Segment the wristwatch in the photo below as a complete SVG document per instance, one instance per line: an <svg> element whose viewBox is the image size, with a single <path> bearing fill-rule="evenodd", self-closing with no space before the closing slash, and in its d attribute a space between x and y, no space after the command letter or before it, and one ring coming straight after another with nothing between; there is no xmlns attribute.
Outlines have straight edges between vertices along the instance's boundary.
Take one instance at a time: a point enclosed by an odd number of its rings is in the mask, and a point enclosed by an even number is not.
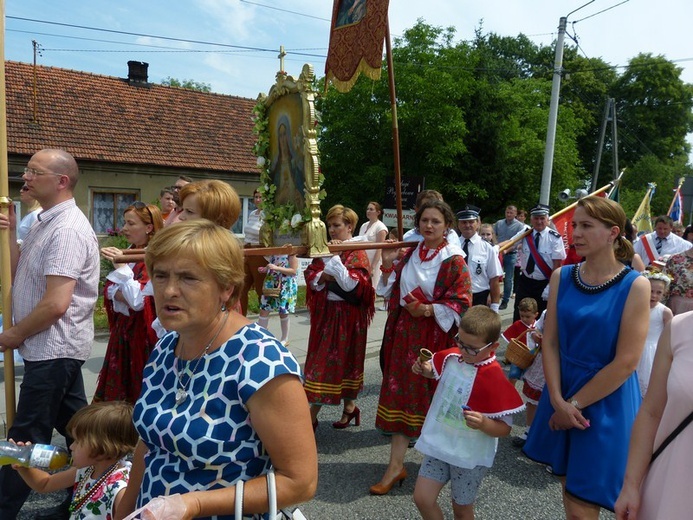
<svg viewBox="0 0 693 520"><path fill-rule="evenodd" d="M427 305L425 306L424 315L426 317L430 317L432 314L430 308L431 310L431 306Z"/></svg>
<svg viewBox="0 0 693 520"><path fill-rule="evenodd" d="M578 411L582 411L582 409L577 399L574 398L569 401L571 405L575 407Z"/></svg>

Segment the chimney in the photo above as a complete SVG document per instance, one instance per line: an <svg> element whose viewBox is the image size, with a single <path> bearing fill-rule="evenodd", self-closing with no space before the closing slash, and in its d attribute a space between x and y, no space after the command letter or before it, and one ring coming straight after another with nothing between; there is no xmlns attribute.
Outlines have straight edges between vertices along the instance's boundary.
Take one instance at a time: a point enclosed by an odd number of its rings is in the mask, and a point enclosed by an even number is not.
<svg viewBox="0 0 693 520"><path fill-rule="evenodd" d="M148 63L144 62L132 61L128 61L128 81L131 85L140 86L148 86Z"/></svg>

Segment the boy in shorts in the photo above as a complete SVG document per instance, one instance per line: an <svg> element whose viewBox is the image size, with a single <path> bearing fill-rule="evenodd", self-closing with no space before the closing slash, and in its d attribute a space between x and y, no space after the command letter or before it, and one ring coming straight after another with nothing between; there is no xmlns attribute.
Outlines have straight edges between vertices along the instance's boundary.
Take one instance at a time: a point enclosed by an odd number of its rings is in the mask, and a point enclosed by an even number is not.
<svg viewBox="0 0 693 520"><path fill-rule="evenodd" d="M477 306L469 309L461 320L455 348L437 352L430 361L418 360L412 367L412 372L440 380L415 447L425 455L414 490L414 501L423 518L442 518L443 514L436 500L446 482L451 481L454 519L474 519L474 503L480 484L494 460L499 437L509 436L512 424L512 415L525 409L522 398L506 377L495 357L501 326L500 316L486 306Z"/></svg>

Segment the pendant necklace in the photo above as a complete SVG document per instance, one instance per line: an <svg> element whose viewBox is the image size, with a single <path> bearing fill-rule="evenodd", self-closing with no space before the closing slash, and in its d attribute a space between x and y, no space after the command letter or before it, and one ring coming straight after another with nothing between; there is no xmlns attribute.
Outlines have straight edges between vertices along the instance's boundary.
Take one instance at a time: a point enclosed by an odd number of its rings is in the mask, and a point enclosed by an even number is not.
<svg viewBox="0 0 693 520"><path fill-rule="evenodd" d="M174 364L174 368L177 378L177 388L175 396L175 401L176 405L181 405L187 398L188 394L187 389L201 360L215 341L226 323L230 313L227 311L222 323L214 336L205 347L201 353L197 356L195 365L190 372L189 377L186 383L183 383L183 376L187 370L178 370L178 357L175 358ZM181 354L184 354L184 344L181 342Z"/></svg>

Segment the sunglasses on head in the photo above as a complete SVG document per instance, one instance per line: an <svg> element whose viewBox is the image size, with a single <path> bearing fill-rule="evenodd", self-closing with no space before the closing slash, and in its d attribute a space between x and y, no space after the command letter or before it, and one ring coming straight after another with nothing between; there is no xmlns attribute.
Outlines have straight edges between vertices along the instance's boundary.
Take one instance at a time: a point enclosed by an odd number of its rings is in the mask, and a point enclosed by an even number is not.
<svg viewBox="0 0 693 520"><path fill-rule="evenodd" d="M154 222L153 215L147 204L141 201L136 201L132 203L132 207L136 209L146 209L149 214L151 224L155 223Z"/></svg>

